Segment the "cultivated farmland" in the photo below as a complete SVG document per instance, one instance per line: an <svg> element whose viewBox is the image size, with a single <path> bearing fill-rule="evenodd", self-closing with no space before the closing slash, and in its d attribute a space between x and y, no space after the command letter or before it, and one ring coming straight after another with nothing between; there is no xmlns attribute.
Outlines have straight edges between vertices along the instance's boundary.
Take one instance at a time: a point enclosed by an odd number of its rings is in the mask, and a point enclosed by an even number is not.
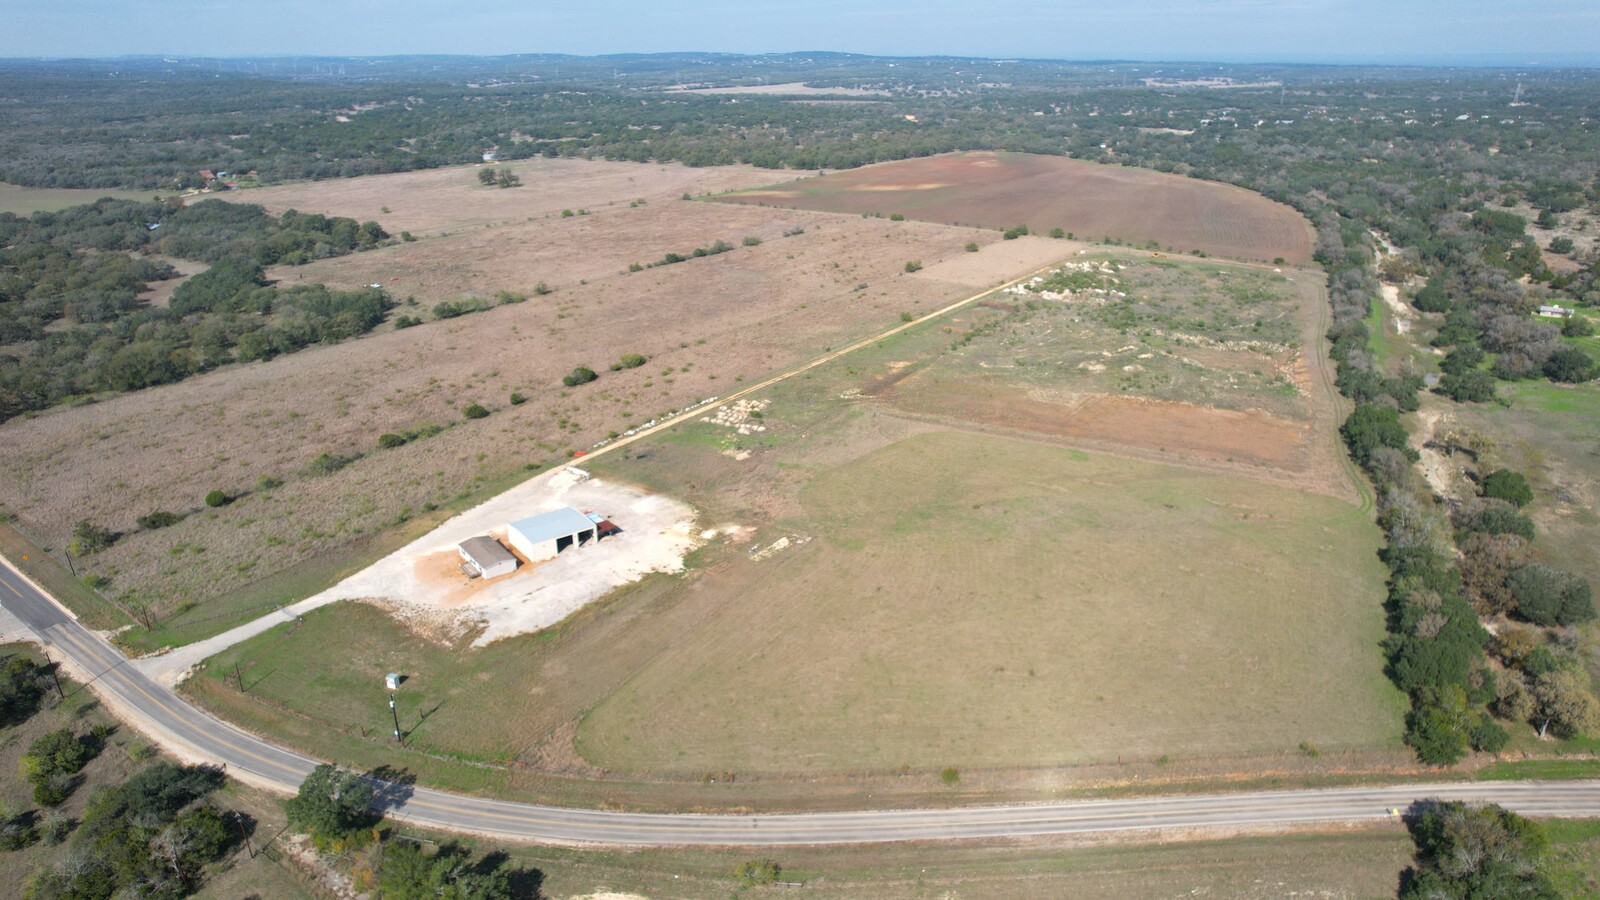
<svg viewBox="0 0 1600 900"><path fill-rule="evenodd" d="M1027 225L1037 235L1058 227L1091 242L1107 237L1140 246L1152 241L1156 248L1185 252L1192 250L1264 262L1281 256L1290 263L1309 263L1312 246L1311 227L1297 211L1240 188L1142 169L1105 166L1067 158L1013 153L973 152L881 164L729 194L718 199L733 202L861 214L903 215L913 219L1006 229Z"/></svg>

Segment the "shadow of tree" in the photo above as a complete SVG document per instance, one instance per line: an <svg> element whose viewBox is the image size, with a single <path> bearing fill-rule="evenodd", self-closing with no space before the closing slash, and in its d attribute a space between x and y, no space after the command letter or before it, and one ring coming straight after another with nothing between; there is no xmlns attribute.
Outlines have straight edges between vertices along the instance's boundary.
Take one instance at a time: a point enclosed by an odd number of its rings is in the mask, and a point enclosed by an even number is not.
<svg viewBox="0 0 1600 900"><path fill-rule="evenodd" d="M374 792L371 805L374 810L381 814L398 808L413 796L416 776L407 770L385 765L376 768L367 773L366 777L372 785Z"/></svg>

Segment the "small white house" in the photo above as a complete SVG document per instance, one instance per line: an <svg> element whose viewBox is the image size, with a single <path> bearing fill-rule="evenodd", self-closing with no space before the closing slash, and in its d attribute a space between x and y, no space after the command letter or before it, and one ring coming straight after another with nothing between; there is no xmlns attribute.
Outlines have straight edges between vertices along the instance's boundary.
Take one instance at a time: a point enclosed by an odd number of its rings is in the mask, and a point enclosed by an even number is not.
<svg viewBox="0 0 1600 900"><path fill-rule="evenodd" d="M1574 313L1573 309L1564 307L1557 305L1542 305L1538 307L1538 315L1544 317L1567 318L1571 317Z"/></svg>
<svg viewBox="0 0 1600 900"><path fill-rule="evenodd" d="M489 536L476 536L458 545L458 551L463 561L463 568L484 578L489 579L514 572L518 564L516 557L505 548L500 542Z"/></svg>
<svg viewBox="0 0 1600 900"><path fill-rule="evenodd" d="M552 558L569 546L581 546L594 540L598 532L597 524L583 513L570 506L511 523L507 529L507 543L532 563Z"/></svg>

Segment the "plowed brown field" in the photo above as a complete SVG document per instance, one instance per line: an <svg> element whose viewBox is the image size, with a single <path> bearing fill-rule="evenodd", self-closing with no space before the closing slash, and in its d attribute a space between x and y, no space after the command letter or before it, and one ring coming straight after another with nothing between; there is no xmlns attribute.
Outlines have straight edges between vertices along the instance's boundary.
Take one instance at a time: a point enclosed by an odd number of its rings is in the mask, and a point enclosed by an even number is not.
<svg viewBox="0 0 1600 900"><path fill-rule="evenodd" d="M1211 254L1261 261L1282 257L1290 263L1309 263L1313 237L1311 226L1296 210L1235 186L1138 169L1101 165L1067 158L1014 153L975 152L888 163L726 195L724 201L858 214L899 214L926 221L1005 228L1026 224L1037 234L1059 227L1085 240L1099 240L1107 236L1140 245L1152 240L1179 253L1199 249Z"/></svg>

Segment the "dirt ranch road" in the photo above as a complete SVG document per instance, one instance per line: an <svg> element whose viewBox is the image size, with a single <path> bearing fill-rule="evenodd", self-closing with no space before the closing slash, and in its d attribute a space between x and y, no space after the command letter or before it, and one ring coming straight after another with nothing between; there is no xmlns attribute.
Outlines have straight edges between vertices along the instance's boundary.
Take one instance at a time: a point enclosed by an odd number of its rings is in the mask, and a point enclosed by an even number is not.
<svg viewBox="0 0 1600 900"><path fill-rule="evenodd" d="M565 844L646 845L802 845L967 839L1211 827L1270 828L1299 823L1351 822L1389 818L1426 798L1493 801L1528 816L1600 817L1600 781L1411 784L1401 786L1158 797L1012 806L761 815L652 814L551 807L472 797L394 784L380 784L378 805L390 816L422 826L476 833L500 839ZM0 568L0 605L67 665L122 720L182 759L222 765L235 778L278 792L293 793L317 761L267 742L208 715L134 668L117 651L7 564Z"/></svg>

